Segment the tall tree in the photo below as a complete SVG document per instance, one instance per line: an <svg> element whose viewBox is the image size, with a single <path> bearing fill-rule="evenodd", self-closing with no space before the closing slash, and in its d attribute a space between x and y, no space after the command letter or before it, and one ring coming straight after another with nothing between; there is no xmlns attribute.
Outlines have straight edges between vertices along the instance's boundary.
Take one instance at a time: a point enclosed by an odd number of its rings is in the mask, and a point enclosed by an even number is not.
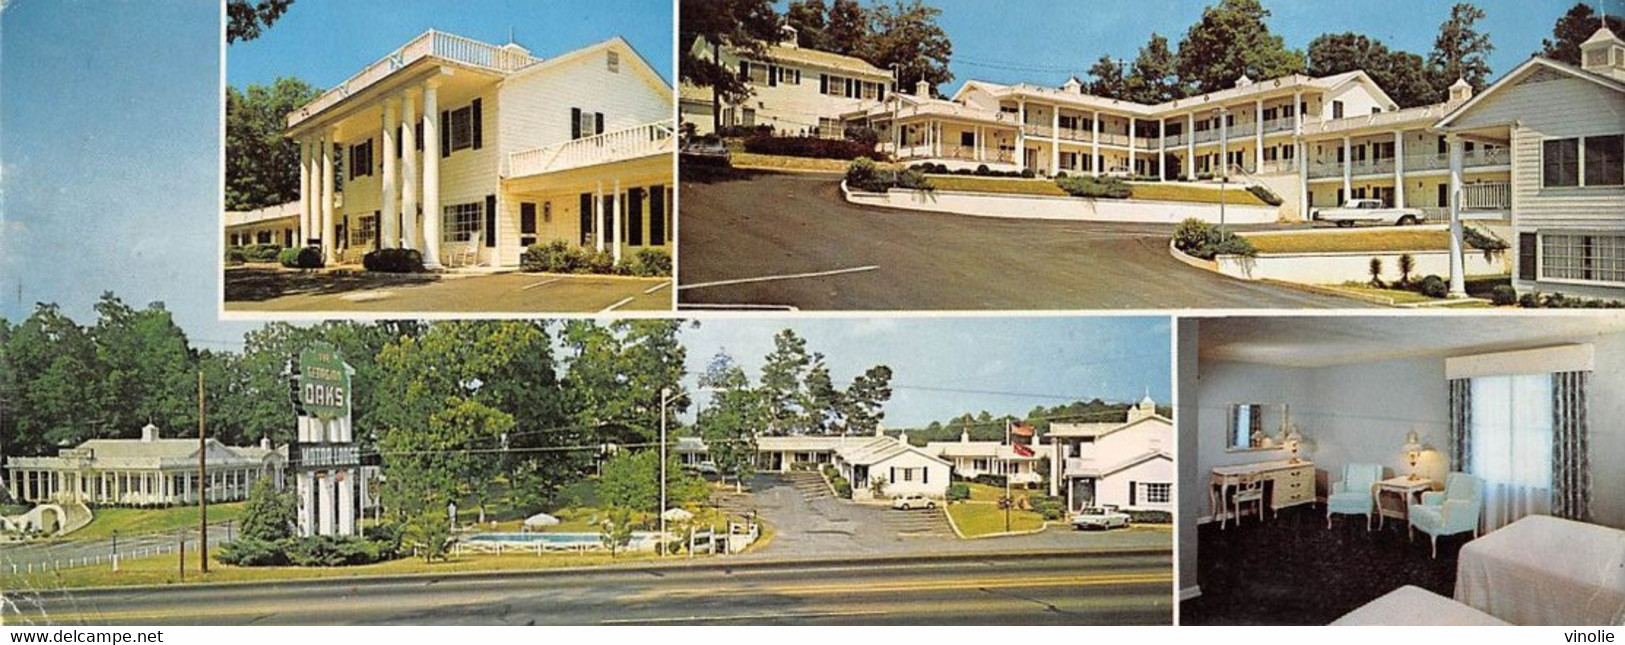
<svg viewBox="0 0 1625 645"><path fill-rule="evenodd" d="M813 434L828 434L843 424L843 415L842 392L835 387L828 368L821 353L814 353L805 378L801 404L805 417L804 426Z"/></svg>
<svg viewBox="0 0 1625 645"><path fill-rule="evenodd" d="M96 349L101 399L99 406L109 427L98 436L134 438L143 425L151 422L167 432L188 431L196 424L196 376L187 338L160 303L154 303L142 310L134 310L108 291L103 294L95 306L99 319L89 332Z"/></svg>
<svg viewBox="0 0 1625 645"><path fill-rule="evenodd" d="M660 455L658 450L645 449L636 451L622 451L606 463L598 492L599 500L604 506L629 509L641 513L660 514ZM703 479L684 473L674 455L668 455L666 470L667 506L673 508L703 501L709 494Z"/></svg>
<svg viewBox="0 0 1625 645"><path fill-rule="evenodd" d="M1185 97L1187 94L1178 77L1178 59L1170 49L1167 37L1152 32L1149 42L1140 49L1125 83L1126 99L1145 104L1156 104Z"/></svg>
<svg viewBox="0 0 1625 645"><path fill-rule="evenodd" d="M1553 30L1553 38L1542 40L1542 49L1535 54L1577 66L1581 64L1580 44L1587 40L1603 25L1603 21L1587 2L1578 2L1556 21ZM1609 15L1607 19L1607 26L1617 35L1625 36L1625 20L1616 15Z"/></svg>
<svg viewBox="0 0 1625 645"><path fill-rule="evenodd" d="M1450 16L1440 27L1433 50L1428 59L1435 89L1435 101L1448 100L1448 87L1458 79L1465 79L1477 93L1485 88L1491 71L1487 56L1494 50L1488 34L1480 33L1474 25L1487 16L1483 10L1469 3L1458 3L1452 7Z"/></svg>
<svg viewBox="0 0 1625 645"><path fill-rule="evenodd" d="M891 368L884 365L877 365L866 370L864 374L854 378L842 397L846 427L850 434L872 434L884 418L884 404L890 400L892 392L890 382L893 375Z"/></svg>
<svg viewBox="0 0 1625 645"><path fill-rule="evenodd" d="M865 50L872 35L870 16L856 0L834 0L829 9L821 45L827 51L843 55L858 56Z"/></svg>
<svg viewBox="0 0 1625 645"><path fill-rule="evenodd" d="M12 330L6 349L6 362L14 380L15 408L20 412L14 422L14 435L4 442L10 455L52 455L57 447L77 444L85 439L109 435L114 429L99 403L103 400L97 375L101 373L94 342L87 330L65 316L55 304L39 303L29 317Z"/></svg>
<svg viewBox="0 0 1625 645"><path fill-rule="evenodd" d="M768 45L778 41L781 21L770 0L680 0L679 73L681 82L697 87L713 89L717 103L737 103L751 96L750 88L735 70L720 63L720 47L727 46L747 57L762 57ZM720 119L720 110L716 110L713 118Z"/></svg>
<svg viewBox="0 0 1625 645"><path fill-rule="evenodd" d="M1348 32L1336 34L1323 34L1310 42L1308 75L1319 77L1363 69L1402 108L1423 105L1433 102L1435 93L1422 58L1418 55L1390 49L1380 41L1358 34Z"/></svg>
<svg viewBox="0 0 1625 645"><path fill-rule="evenodd" d="M863 55L872 64L883 69L896 69L899 90L912 93L918 82L923 80L933 88L952 80L953 76L948 67L952 52L952 44L945 32L936 23L942 10L924 4L921 0L895 0L894 4L879 4L869 12L873 24L869 45L863 49Z"/></svg>
<svg viewBox="0 0 1625 645"><path fill-rule="evenodd" d="M768 426L765 433L776 435L797 434L804 428L801 422L805 417L801 407L802 395L802 385L811 362L804 340L791 329L783 329L774 336L774 348L765 359L762 370L761 389L768 416Z"/></svg>
<svg viewBox="0 0 1625 645"><path fill-rule="evenodd" d="M1090 81L1087 86L1087 92L1093 95L1106 98L1126 98L1126 81L1123 68L1119 62L1108 54L1104 54L1089 70Z"/></svg>
<svg viewBox="0 0 1625 645"><path fill-rule="evenodd" d="M788 5L785 15L786 25L795 29L797 34L797 42L800 47L823 50L827 49L824 39L827 22L826 16L829 10L823 0L794 0Z"/></svg>
<svg viewBox="0 0 1625 645"><path fill-rule="evenodd" d="M252 84L243 90L228 86L226 97L226 174L225 197L227 210L249 210L290 202L298 198L299 180L299 151L296 144L284 136L287 115L320 95L316 88L297 78L278 78L270 87Z"/></svg>
<svg viewBox="0 0 1625 645"><path fill-rule="evenodd" d="M1183 83L1193 87L1196 94L1231 88L1240 76L1246 75L1255 80L1273 78L1302 71L1305 66L1302 52L1287 49L1281 36L1271 33L1264 20L1271 14L1256 0L1221 0L1220 4L1205 8L1202 18L1190 28L1179 46L1179 75Z"/></svg>
<svg viewBox="0 0 1625 645"><path fill-rule="evenodd" d="M228 20L227 31L227 44L256 39L284 14L293 2L292 0L228 0L227 7Z"/></svg>
<svg viewBox="0 0 1625 645"><path fill-rule="evenodd" d="M752 474L756 458L756 434L766 426L767 416L761 393L752 387L744 370L726 352L717 352L698 379L699 386L711 392L710 404L699 411L696 420L697 431L707 445L709 458L715 463L722 474L734 477L737 484Z"/></svg>

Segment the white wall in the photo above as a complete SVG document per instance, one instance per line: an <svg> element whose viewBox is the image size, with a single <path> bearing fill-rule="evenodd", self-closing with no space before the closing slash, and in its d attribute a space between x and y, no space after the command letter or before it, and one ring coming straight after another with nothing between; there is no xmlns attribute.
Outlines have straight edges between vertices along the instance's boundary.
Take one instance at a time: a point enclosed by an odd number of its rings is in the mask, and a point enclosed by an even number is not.
<svg viewBox="0 0 1625 645"><path fill-rule="evenodd" d="M1173 460L1158 458L1149 460L1102 478L1096 484L1096 504L1115 505L1124 508L1155 510L1172 510L1173 504L1149 503L1144 498L1144 483L1173 483L1175 475ZM1130 503L1131 496L1129 490L1131 484L1138 487L1139 491L1134 496L1134 504Z"/></svg>
<svg viewBox="0 0 1625 645"><path fill-rule="evenodd" d="M1191 455L1199 455L1198 426L1201 398L1198 377L1198 339L1200 320L1192 318L1182 318L1177 321L1176 352L1174 419L1177 427L1178 455L1177 466L1179 477L1175 492L1178 507L1176 528L1178 549L1177 584L1181 600L1200 594L1197 580L1198 538L1196 519L1206 508L1199 500L1205 498L1206 484L1200 474L1199 459Z"/></svg>
<svg viewBox="0 0 1625 645"><path fill-rule="evenodd" d="M1590 423L1590 461L1592 465L1593 517L1596 522L1625 530L1625 469L1618 465L1625 462L1625 424L1618 421L1625 417L1625 333L1599 337L1595 344L1596 362L1591 383L1588 416Z"/></svg>
<svg viewBox="0 0 1625 645"><path fill-rule="evenodd" d="M1431 275L1449 278L1449 251L1414 251L1407 252L1337 253L1295 253L1263 254L1250 258L1239 256L1219 256L1216 261L1220 272L1241 279L1269 279L1310 284L1339 284L1350 281L1366 283L1370 278L1369 264L1372 258L1382 259L1382 279L1390 282L1400 280L1399 257L1408 254L1415 260L1415 267L1410 279ZM1505 274L1510 270L1511 252L1503 252L1488 260L1482 251L1468 249L1463 252L1463 272L1468 276Z"/></svg>
<svg viewBox="0 0 1625 645"><path fill-rule="evenodd" d="M847 192L848 201L859 204L914 210L994 217L1091 221L1177 223L1192 217L1215 223L1219 221L1220 205L1210 204L1040 196L1017 196L1001 194L936 191L929 192L899 189L885 193ZM1232 224L1276 222L1278 218L1278 207L1229 206L1225 210L1225 220Z"/></svg>
<svg viewBox="0 0 1625 645"><path fill-rule="evenodd" d="M488 120L488 125L497 122L503 154L568 141L572 133L572 108L580 108L583 112L604 114L606 132L627 128L671 118L671 91L656 85L640 68L634 52L625 46L615 45L610 48L585 53L577 59L556 67L518 75L503 84L499 94L502 110L500 121ZM618 73L608 71L607 51L616 51L619 55Z"/></svg>

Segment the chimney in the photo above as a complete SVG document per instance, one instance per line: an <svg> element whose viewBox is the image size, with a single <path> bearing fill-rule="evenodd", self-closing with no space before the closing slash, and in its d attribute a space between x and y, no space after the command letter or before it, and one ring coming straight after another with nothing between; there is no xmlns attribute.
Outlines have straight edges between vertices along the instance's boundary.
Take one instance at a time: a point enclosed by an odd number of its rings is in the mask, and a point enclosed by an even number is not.
<svg viewBox="0 0 1625 645"><path fill-rule="evenodd" d="M262 436L260 443L261 448L268 451L272 449L272 444L269 436Z"/></svg>
<svg viewBox="0 0 1625 645"><path fill-rule="evenodd" d="M781 37L780 46L787 48L795 49L799 47L798 38L798 30L787 24L781 27Z"/></svg>
<svg viewBox="0 0 1625 645"><path fill-rule="evenodd" d="M960 438L961 443L969 443L970 439L968 431L968 427L962 430Z"/></svg>
<svg viewBox="0 0 1625 645"><path fill-rule="evenodd" d="M877 423L875 431L875 437L881 437L885 436L883 426Z"/></svg>
<svg viewBox="0 0 1625 645"><path fill-rule="evenodd" d="M927 80L922 79L916 82L916 86L915 95L920 98L932 98L932 93L931 85Z"/></svg>
<svg viewBox="0 0 1625 645"><path fill-rule="evenodd" d="M1619 80L1625 81L1625 42L1603 25L1587 40L1581 44L1581 66L1583 70Z"/></svg>
<svg viewBox="0 0 1625 645"><path fill-rule="evenodd" d="M1448 104L1453 107L1461 104L1472 98L1473 94L1473 87L1462 78L1458 78L1458 80L1449 87L1449 95Z"/></svg>
<svg viewBox="0 0 1625 645"><path fill-rule="evenodd" d="M155 442L159 437L159 429L154 425L150 423L142 427L142 442Z"/></svg>
<svg viewBox="0 0 1625 645"><path fill-rule="evenodd" d="M906 445L908 444L908 437L906 431L900 431L898 438L899 443Z"/></svg>
<svg viewBox="0 0 1625 645"><path fill-rule="evenodd" d="M1082 83L1076 76L1072 76L1061 88L1061 90L1068 93L1079 94L1083 94Z"/></svg>

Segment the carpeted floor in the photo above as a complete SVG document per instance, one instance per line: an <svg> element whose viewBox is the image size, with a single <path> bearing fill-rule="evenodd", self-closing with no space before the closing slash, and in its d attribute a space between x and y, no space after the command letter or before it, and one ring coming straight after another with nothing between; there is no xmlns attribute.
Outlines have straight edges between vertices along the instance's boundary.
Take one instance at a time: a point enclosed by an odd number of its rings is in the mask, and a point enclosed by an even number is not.
<svg viewBox="0 0 1625 645"><path fill-rule="evenodd" d="M1389 518L1384 529L1367 531L1364 516L1334 516L1331 530L1326 529L1324 506L1302 506L1283 510L1278 517L1261 520L1248 514L1240 527L1232 523L1223 531L1215 521L1198 528L1198 581L1203 595L1180 603L1179 623L1186 625L1325 625L1353 609L1408 583L1450 598L1453 594L1457 552L1472 534L1440 537L1438 559L1431 559L1428 536L1417 532L1414 541L1408 541L1405 521Z"/></svg>

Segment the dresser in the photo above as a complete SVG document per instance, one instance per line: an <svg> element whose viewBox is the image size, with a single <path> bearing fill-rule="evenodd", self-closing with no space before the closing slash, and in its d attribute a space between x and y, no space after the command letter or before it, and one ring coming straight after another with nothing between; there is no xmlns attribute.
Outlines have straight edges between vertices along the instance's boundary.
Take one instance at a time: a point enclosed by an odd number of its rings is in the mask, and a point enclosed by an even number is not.
<svg viewBox="0 0 1625 645"><path fill-rule="evenodd" d="M1265 504L1276 514L1280 509L1307 503L1312 504L1316 501L1315 488L1315 468L1313 462L1305 460L1280 460L1218 467L1213 468L1210 481L1210 507L1213 517L1220 519L1222 528L1228 516L1224 504L1231 492L1244 480L1255 479L1263 481L1265 485Z"/></svg>

